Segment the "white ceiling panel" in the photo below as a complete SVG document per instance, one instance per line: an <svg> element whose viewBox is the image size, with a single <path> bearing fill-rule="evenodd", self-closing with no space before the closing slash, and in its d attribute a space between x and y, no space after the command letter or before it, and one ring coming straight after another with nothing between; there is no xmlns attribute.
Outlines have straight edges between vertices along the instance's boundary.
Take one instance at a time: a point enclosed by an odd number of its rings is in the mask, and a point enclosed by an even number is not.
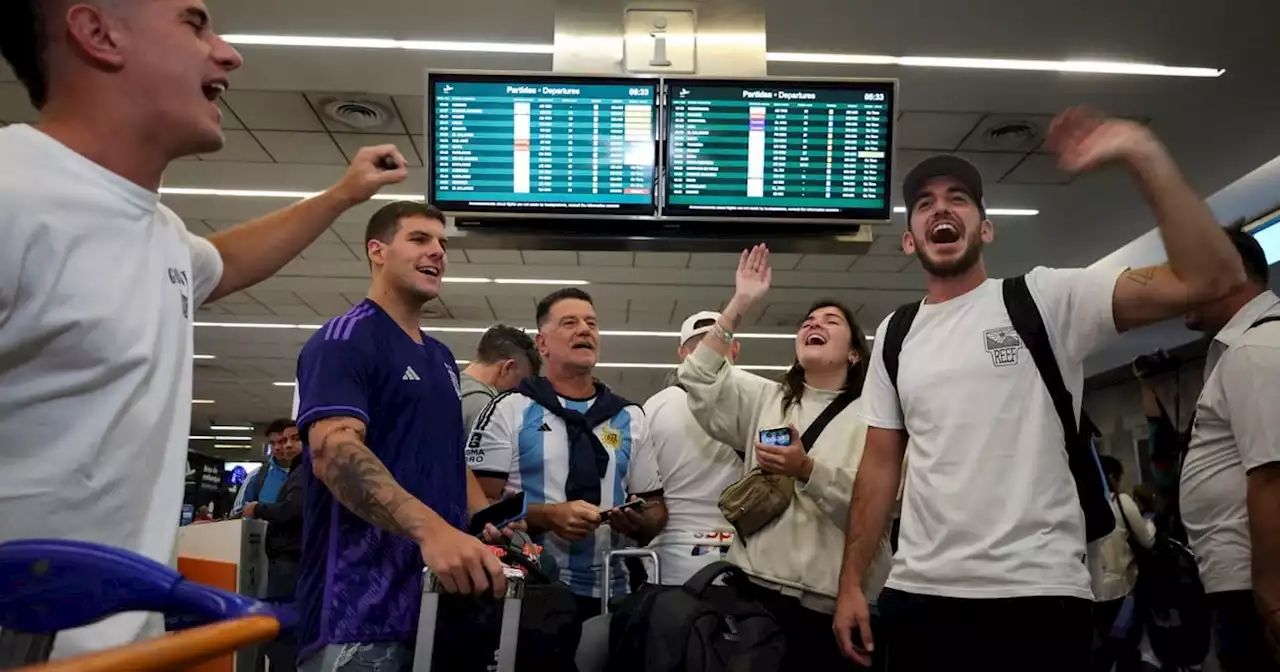
<svg viewBox="0 0 1280 672"><path fill-rule="evenodd" d="M899 119L895 128L898 147L946 152L954 151L984 115L977 113L929 112L906 111Z"/></svg>
<svg viewBox="0 0 1280 672"><path fill-rule="evenodd" d="M520 251L516 250L498 250L468 249L466 252L468 258L471 263L479 264L508 265L523 265Z"/></svg>
<svg viewBox="0 0 1280 672"><path fill-rule="evenodd" d="M846 271L858 257L851 255L805 254L796 267L796 270L805 271Z"/></svg>
<svg viewBox="0 0 1280 672"><path fill-rule="evenodd" d="M409 137L404 135L358 134L334 133L333 137L348 158L354 157L359 150L365 147L388 144L393 145L402 153L410 166L419 167L423 165L421 160Z"/></svg>
<svg viewBox="0 0 1280 672"><path fill-rule="evenodd" d="M581 251L577 253L580 264L584 266L619 266L628 267L634 265L634 253L630 252L602 251Z"/></svg>
<svg viewBox="0 0 1280 672"><path fill-rule="evenodd" d="M244 91L232 89L222 97L249 130L294 131L323 132L325 128L303 95L295 92L263 91Z"/></svg>
<svg viewBox="0 0 1280 672"><path fill-rule="evenodd" d="M635 266L645 268L687 268L690 262L690 253L684 252L635 252Z"/></svg>
<svg viewBox="0 0 1280 672"><path fill-rule="evenodd" d="M343 294L335 292L296 292L299 300L309 306L320 315L336 315L346 312L353 305Z"/></svg>
<svg viewBox="0 0 1280 672"><path fill-rule="evenodd" d="M329 134L321 132L259 131L253 132L257 139L278 163L296 164L347 165L348 161Z"/></svg>
<svg viewBox="0 0 1280 672"><path fill-rule="evenodd" d="M347 261L358 260L346 244L339 242L335 243L315 243L308 247L302 254L302 258L306 260L317 261Z"/></svg>
<svg viewBox="0 0 1280 672"><path fill-rule="evenodd" d="M973 164L982 175L985 183L994 183L998 181L1023 159L1026 154L1010 153L994 153L962 152L957 155Z"/></svg>
<svg viewBox="0 0 1280 672"><path fill-rule="evenodd" d="M400 117L407 130L411 135L420 136L425 133L424 116L424 97L420 95L412 96L393 96L393 101L399 112Z"/></svg>
<svg viewBox="0 0 1280 672"><path fill-rule="evenodd" d="M273 159L262 147L248 130L228 130L224 132L225 140L224 148L215 153L200 156L205 161L225 163L272 163Z"/></svg>
<svg viewBox="0 0 1280 672"><path fill-rule="evenodd" d="M708 269L736 269L740 259L740 254L728 253L693 253L688 266L689 268Z"/></svg>
<svg viewBox="0 0 1280 672"><path fill-rule="evenodd" d="M909 265L911 260L903 255L894 256L882 255L864 255L849 269L854 272L873 272L877 273L884 272L899 272Z"/></svg>
<svg viewBox="0 0 1280 672"><path fill-rule="evenodd" d="M524 264L532 266L578 266L578 256L576 252L572 251L538 250L522 250L521 254Z"/></svg>
<svg viewBox="0 0 1280 672"><path fill-rule="evenodd" d="M1049 154L1033 154L1020 163L1003 181L1004 184L1026 184L1067 185L1072 182L1073 176L1059 169L1057 165L1057 157Z"/></svg>

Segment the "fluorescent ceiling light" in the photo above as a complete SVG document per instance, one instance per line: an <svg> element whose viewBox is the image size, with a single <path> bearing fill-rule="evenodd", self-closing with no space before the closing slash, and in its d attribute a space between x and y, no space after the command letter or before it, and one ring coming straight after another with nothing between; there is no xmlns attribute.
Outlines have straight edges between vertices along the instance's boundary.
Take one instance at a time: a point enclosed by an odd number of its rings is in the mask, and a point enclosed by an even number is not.
<svg viewBox="0 0 1280 672"><path fill-rule="evenodd" d="M1007 208L989 208L985 211L988 215L1003 216L1036 216L1041 212L1037 209ZM895 213L902 214L906 214L906 208L902 206L897 206L893 209Z"/></svg>
<svg viewBox="0 0 1280 672"><path fill-rule="evenodd" d="M213 400L201 399L193 399L192 402L194 404L212 404L216 402Z"/></svg>
<svg viewBox="0 0 1280 672"><path fill-rule="evenodd" d="M221 35L229 44L244 45L378 49L394 49L416 51L476 52L493 53L540 54L554 54L554 46L549 44L486 42L424 40L402 40L386 39L246 34Z"/></svg>
<svg viewBox="0 0 1280 672"><path fill-rule="evenodd" d="M561 286L576 285L586 285L590 282L583 280L565 280L543 279L513 278L497 278L493 281L498 284L514 284L537 285L557 285Z"/></svg>
<svg viewBox="0 0 1280 672"><path fill-rule="evenodd" d="M218 435L214 436L208 435L191 435L188 440L207 440L220 441L243 442L252 442L254 441L253 437L239 436L226 436Z"/></svg>
<svg viewBox="0 0 1280 672"><path fill-rule="evenodd" d="M239 189L201 188L189 187L161 187L158 192L162 195L196 196L238 197L251 198L276 198L298 200L309 198L318 195L323 192L305 191L273 190ZM385 201L425 201L425 196L418 194L399 194L377 193L370 200Z"/></svg>
<svg viewBox="0 0 1280 672"><path fill-rule="evenodd" d="M253 431L253 426L214 425L209 428L213 431Z"/></svg>
<svg viewBox="0 0 1280 672"><path fill-rule="evenodd" d="M446 276L441 279L444 282L481 284L494 282L491 278L470 277L460 277Z"/></svg>
<svg viewBox="0 0 1280 672"><path fill-rule="evenodd" d="M216 438L211 435L190 435L188 439L193 441L197 440L213 440Z"/></svg>
<svg viewBox="0 0 1280 672"><path fill-rule="evenodd" d="M895 65L900 66L1077 73L1211 78L1221 76L1226 70L1215 68L1169 66L1154 64L1109 61L1000 59L940 57L817 53L769 52L766 59L771 62L816 63L850 65Z"/></svg>
<svg viewBox="0 0 1280 672"><path fill-rule="evenodd" d="M1111 61L1003 59L784 52L768 52L767 61L775 62L818 63L852 65L895 65L899 66L1084 73L1153 76L1196 77L1219 77L1226 71L1218 68L1169 66L1156 64ZM228 42L239 45L461 52L551 55L556 51L554 45L548 44L474 41L407 40L364 38L252 34L233 34L221 36ZM730 35L721 40L737 44L743 41L744 36ZM712 36L698 36L699 42L716 38ZM608 38L602 41L613 45L617 38ZM585 38L572 38L581 43ZM593 36L588 40L601 41ZM678 43L678 36L671 39Z"/></svg>
<svg viewBox="0 0 1280 672"><path fill-rule="evenodd" d="M323 325L309 324L238 322L195 322L193 326L212 328L284 329L317 330ZM679 332L673 331L641 330L603 330L599 332L601 336L679 338ZM449 333L482 334L488 331L488 327L448 327L424 325L421 330L430 333ZM795 338L795 333L785 333L743 332L734 335L739 339L764 339L791 340ZM538 333L536 328L523 328L528 334ZM868 336L866 340L874 340L874 336Z"/></svg>
<svg viewBox="0 0 1280 672"><path fill-rule="evenodd" d="M214 355L206 354L194 354L193 357L194 360L212 360L216 358Z"/></svg>
<svg viewBox="0 0 1280 672"><path fill-rule="evenodd" d="M253 447L250 445L240 444L214 444L213 448L226 449L248 449Z"/></svg>

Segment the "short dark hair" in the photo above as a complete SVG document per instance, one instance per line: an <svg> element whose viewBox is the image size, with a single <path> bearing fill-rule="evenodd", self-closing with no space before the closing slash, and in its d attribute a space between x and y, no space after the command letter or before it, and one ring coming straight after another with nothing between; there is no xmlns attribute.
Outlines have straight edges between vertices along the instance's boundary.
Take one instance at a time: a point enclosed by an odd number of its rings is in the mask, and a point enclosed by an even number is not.
<svg viewBox="0 0 1280 672"><path fill-rule="evenodd" d="M296 423L294 420L286 418L279 418L273 421L266 427L265 434L268 435L282 433L288 429L297 427Z"/></svg>
<svg viewBox="0 0 1280 672"><path fill-rule="evenodd" d="M49 90L46 54L48 29L43 25L46 0L3 0L0 4L0 53L9 64L19 80L25 87L32 105L41 110L47 102Z"/></svg>
<svg viewBox="0 0 1280 672"><path fill-rule="evenodd" d="M403 219L411 217L420 217L438 221L443 224L446 218L443 212L436 206L425 203L413 201L395 201L381 208L370 218L365 231L365 251L368 258L368 242L376 239L384 243L390 243L398 231Z"/></svg>
<svg viewBox="0 0 1280 672"><path fill-rule="evenodd" d="M554 305L564 300L577 299L594 305L593 299L588 293L576 287L566 287L557 290L548 295L538 302L535 315L536 319L536 324L539 329L544 325Z"/></svg>
<svg viewBox="0 0 1280 672"><path fill-rule="evenodd" d="M1243 231L1243 226L1245 222L1241 220L1227 228L1228 235L1241 258L1247 279L1264 287L1269 287L1269 269L1265 252L1254 236Z"/></svg>
<svg viewBox="0 0 1280 672"><path fill-rule="evenodd" d="M485 364L492 364L505 359L516 359L523 356L531 366L535 375L540 371L542 361L532 338L520 328L500 324L491 327L483 334L477 347L476 360Z"/></svg>
<svg viewBox="0 0 1280 672"><path fill-rule="evenodd" d="M1098 459L1104 474L1109 478L1113 478L1118 482L1122 479L1124 471L1122 463L1115 457L1108 455L1098 455Z"/></svg>

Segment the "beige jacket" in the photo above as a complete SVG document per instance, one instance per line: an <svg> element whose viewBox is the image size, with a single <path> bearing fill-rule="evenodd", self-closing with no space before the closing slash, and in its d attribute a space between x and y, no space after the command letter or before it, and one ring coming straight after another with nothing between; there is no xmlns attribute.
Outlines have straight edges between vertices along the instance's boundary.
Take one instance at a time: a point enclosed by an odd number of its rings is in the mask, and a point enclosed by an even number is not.
<svg viewBox="0 0 1280 672"><path fill-rule="evenodd" d="M797 484L795 500L785 513L745 541L736 539L727 558L755 578L797 598L809 609L834 612L854 478L862 456L867 427L858 417L859 401L855 400L829 423L808 453L815 463L808 483ZM755 467L754 447L760 430L795 425L801 434L839 394L807 387L799 403L782 412L783 385L735 369L706 345L701 345L680 365L679 381L687 390L690 409L698 422L711 437L745 453L744 474ZM891 562L890 547L887 532L862 586L867 600L875 600L887 577Z"/></svg>

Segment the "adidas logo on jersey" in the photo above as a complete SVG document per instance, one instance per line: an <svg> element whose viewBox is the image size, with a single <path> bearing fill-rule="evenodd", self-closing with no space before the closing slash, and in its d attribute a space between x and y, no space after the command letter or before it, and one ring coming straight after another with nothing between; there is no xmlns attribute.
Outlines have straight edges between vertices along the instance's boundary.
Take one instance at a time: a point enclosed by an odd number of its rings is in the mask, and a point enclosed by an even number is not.
<svg viewBox="0 0 1280 672"><path fill-rule="evenodd" d="M406 370L401 380L410 381L420 381L421 379L411 366L406 368Z"/></svg>
<svg viewBox="0 0 1280 672"><path fill-rule="evenodd" d="M552 431L549 425L545 422L541 424L538 430L540 432L548 432Z"/></svg>

